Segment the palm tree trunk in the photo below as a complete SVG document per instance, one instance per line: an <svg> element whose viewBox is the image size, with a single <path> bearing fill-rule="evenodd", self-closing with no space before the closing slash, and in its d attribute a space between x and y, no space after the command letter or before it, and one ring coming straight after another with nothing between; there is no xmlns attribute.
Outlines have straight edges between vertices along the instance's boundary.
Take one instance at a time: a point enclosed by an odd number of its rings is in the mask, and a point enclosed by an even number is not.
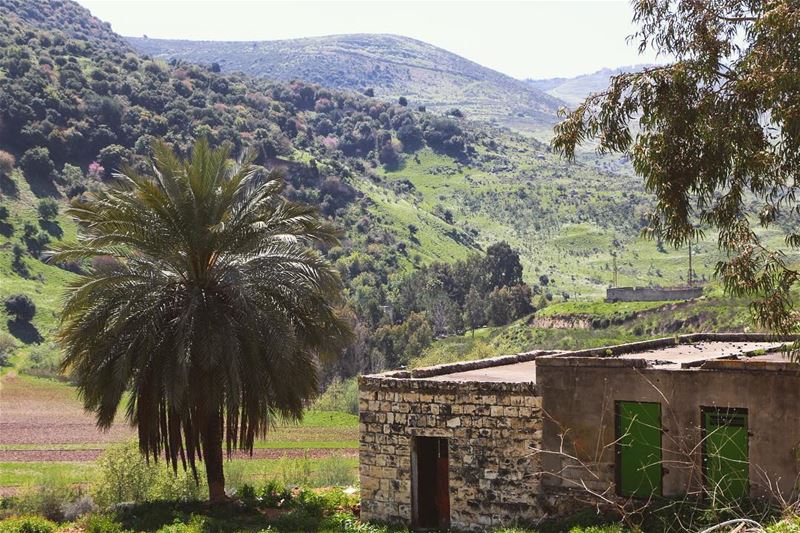
<svg viewBox="0 0 800 533"><path fill-rule="evenodd" d="M201 436L203 443L204 460L209 491L209 501L213 503L224 501L226 500L223 463L222 434L222 418L219 412L216 411L209 414L206 423L205 430Z"/></svg>

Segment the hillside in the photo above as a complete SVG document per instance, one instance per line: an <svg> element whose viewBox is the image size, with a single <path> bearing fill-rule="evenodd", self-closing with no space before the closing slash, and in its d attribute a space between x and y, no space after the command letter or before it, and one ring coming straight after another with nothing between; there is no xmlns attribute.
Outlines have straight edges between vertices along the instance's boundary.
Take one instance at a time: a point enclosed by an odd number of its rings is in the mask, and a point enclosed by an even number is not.
<svg viewBox="0 0 800 533"><path fill-rule="evenodd" d="M748 310L749 300L726 297L718 285L712 283L706 289L703 297L694 301L630 302L607 303L602 301L562 302L550 305L509 325L498 327L487 327L471 332L438 340L411 361L410 366L418 367L518 353L539 349L572 350L607 346L650 339L669 337L678 334L717 332L760 332L753 324Z"/></svg>
<svg viewBox="0 0 800 533"><path fill-rule="evenodd" d="M632 65L613 69L605 68L595 72L570 78L531 79L525 80L529 85L567 103L572 107L582 102L590 94L603 91L608 88L610 78L621 73L641 70L651 65Z"/></svg>
<svg viewBox="0 0 800 533"><path fill-rule="evenodd" d="M395 100L403 95L414 109L421 105L432 111L443 112L456 107L470 118L495 121L499 124L531 130L549 129L555 123L557 110L563 103L524 82L485 67L442 49L408 37L378 34L354 34L286 40L236 42L168 40L148 38L126 38L136 50L157 58L174 58L207 65L217 63L224 72L241 72L265 78L286 81L297 79L329 87L362 92L371 87L377 99Z"/></svg>
<svg viewBox="0 0 800 533"><path fill-rule="evenodd" d="M620 284L673 285L686 282L686 250L672 250L638 237L652 202L638 179L620 171L616 163L584 154L569 164L532 139L482 122L419 110L393 102L303 82L275 82L240 74L228 74L180 60L167 62L143 57L76 3L61 0L32 4L16 0L0 0L0 179L0 300L18 292L30 296L38 308L32 323L24 327L9 320L0 321L0 353L9 353L13 364L41 374L53 370L59 352L52 342L64 284L87 265L53 265L42 261L44 251L58 241L74 239L77 227L63 213L69 199L110 185L113 171L127 164L146 171L152 139L161 137L185 154L196 136L205 136L215 145L226 143L238 154L253 150L257 165L286 172L286 197L314 204L345 233L341 246L324 251L346 281L347 306L359 339L331 373L347 376L401 362L428 346L435 337L462 332L467 295L475 287L474 301L491 303L495 308L527 298L514 312L480 317L481 324L502 325L551 302L598 299L612 278L612 254L617 254ZM719 255L711 236L695 246L695 271L699 280L710 277ZM480 279L502 262L515 273L509 286ZM764 236L776 243L783 235L777 225ZM492 248L501 252L499 258L487 256ZM504 240L510 247L492 247Z"/></svg>

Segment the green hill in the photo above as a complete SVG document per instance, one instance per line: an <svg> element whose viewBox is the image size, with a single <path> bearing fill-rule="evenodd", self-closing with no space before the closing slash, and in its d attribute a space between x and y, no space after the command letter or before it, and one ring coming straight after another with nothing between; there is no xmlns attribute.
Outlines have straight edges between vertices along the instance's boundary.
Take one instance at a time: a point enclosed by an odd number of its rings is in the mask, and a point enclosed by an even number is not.
<svg viewBox="0 0 800 533"><path fill-rule="evenodd" d="M92 265L49 265L40 259L50 244L75 237L76 226L61 214L51 221L41 219L36 209L41 199L54 198L63 213L69 198L107 185L114 179L112 171L126 164L146 171L151 141L161 136L185 153L195 136L206 136L214 144L229 143L237 154L250 151L263 169L286 172L286 197L313 203L345 232L342 246L324 251L346 279L349 311L360 338L331 372L351 375L396 360L399 345L427 346L432 338L405 326L434 321L433 312L452 314L444 333L460 330L464 295L450 292L444 300L403 305L403 280L427 265L439 264L428 281L434 282L443 265L484 253L494 242L507 241L519 254L523 277L537 301L597 299L612 279L612 254L617 254L620 284L676 285L686 281L686 251L667 249L638 237L651 203L640 182L616 162L583 154L576 163L567 163L534 139L487 123L420 110L394 102L303 82L283 82L227 73L179 60L146 59L78 4L65 0L32 3L19 0L0 0L0 206L9 212L0 222L0 298L23 292L32 298L38 309L30 330L6 320L0 321L1 351L13 353L13 362L46 373L57 361L57 349L52 343L63 285L77 272ZM695 246L695 271L700 279L709 277L719 256L712 236ZM402 344L380 341L374 333L381 328L392 340L401 335ZM781 239L778 226L765 237ZM484 286L486 295L497 287Z"/></svg>
<svg viewBox="0 0 800 533"><path fill-rule="evenodd" d="M537 131L550 128L556 122L556 112L563 102L521 81L429 44L403 36L376 34L353 34L285 40L240 42L167 40L148 38L127 38L134 48L156 58L169 59L173 58L209 65L216 62L225 73L239 71L255 76L284 81L301 80L329 87L361 92L371 88L377 98L392 100L405 96L414 108L421 105L432 111L443 112L456 107L471 118L495 121L499 124Z"/></svg>

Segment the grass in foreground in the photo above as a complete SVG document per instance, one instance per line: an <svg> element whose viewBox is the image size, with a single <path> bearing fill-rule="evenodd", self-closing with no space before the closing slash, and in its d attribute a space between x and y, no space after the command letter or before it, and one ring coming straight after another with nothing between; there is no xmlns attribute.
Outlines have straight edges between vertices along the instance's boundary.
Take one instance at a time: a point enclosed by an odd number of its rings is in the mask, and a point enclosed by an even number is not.
<svg viewBox="0 0 800 533"><path fill-rule="evenodd" d="M355 482L357 476L358 460L353 457L343 457L334 453L329 456L320 458L306 457L285 457L274 459L235 459L225 463L227 480L233 487L241 483L263 483L271 479L278 479L285 483L307 486L327 486L332 481L338 481L347 484ZM11 488L38 485L54 479L70 485L89 485L97 480L98 468L96 462L54 462L0 462L0 487Z"/></svg>

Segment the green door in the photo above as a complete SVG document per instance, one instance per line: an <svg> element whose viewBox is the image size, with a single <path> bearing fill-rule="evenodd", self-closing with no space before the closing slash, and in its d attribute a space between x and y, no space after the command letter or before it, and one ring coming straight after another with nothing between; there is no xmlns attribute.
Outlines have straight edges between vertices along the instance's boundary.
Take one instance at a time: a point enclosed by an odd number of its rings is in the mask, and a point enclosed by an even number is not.
<svg viewBox="0 0 800 533"><path fill-rule="evenodd" d="M623 496L645 498L661 495L662 486L661 407L659 403L619 401L616 404L617 418L616 422L617 436L617 491Z"/></svg>
<svg viewBox="0 0 800 533"><path fill-rule="evenodd" d="M703 448L703 467L708 495L714 499L742 499L749 495L748 417L746 409L704 408L702 412L704 433Z"/></svg>

